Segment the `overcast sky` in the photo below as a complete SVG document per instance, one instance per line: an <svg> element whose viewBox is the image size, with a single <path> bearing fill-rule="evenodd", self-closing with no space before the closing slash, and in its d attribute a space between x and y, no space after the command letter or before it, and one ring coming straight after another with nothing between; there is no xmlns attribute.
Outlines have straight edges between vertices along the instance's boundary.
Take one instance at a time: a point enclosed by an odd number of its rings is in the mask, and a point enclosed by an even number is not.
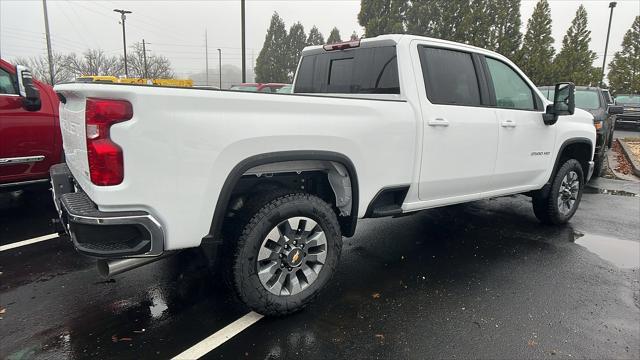
<svg viewBox="0 0 640 360"><path fill-rule="evenodd" d="M204 33L207 28L208 35L210 68L217 67L217 48L221 48L223 63L240 66L240 0L178 1L101 1L48 0L48 6L50 27L54 52L81 52L88 48L101 48L109 54L118 55L122 54L122 36L119 15L111 10L116 8L134 11L126 19L127 43L141 42L143 38L149 43L148 50L165 56L170 59L177 74L182 75L204 71ZM262 46L272 13L276 10L284 20L287 28L299 20L307 32L313 25L317 26L326 38L333 26L338 26L344 39L354 31L361 35L364 31L357 22L360 0L246 0L247 60L249 68ZM0 0L0 55L6 59L22 56L33 56L46 54L42 0ZM602 64L609 14L608 1L596 1L550 0L553 23L553 32L557 50L580 2L586 6L592 39L591 49L599 55L596 65ZM640 11L640 0L619 0L614 12L609 46L608 61L619 48L624 35ZM523 0L521 10L523 32L537 0Z"/></svg>

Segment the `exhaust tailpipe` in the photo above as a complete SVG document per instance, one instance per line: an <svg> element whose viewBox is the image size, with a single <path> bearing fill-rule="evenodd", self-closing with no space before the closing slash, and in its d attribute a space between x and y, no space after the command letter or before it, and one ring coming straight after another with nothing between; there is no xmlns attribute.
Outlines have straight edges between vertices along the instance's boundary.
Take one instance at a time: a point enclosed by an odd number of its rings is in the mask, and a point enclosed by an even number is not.
<svg viewBox="0 0 640 360"><path fill-rule="evenodd" d="M166 252L160 256L144 258L135 258L125 259L109 260L101 259L97 261L97 269L99 274L104 278L108 278L151 263L175 254L177 252L169 251L171 252Z"/></svg>

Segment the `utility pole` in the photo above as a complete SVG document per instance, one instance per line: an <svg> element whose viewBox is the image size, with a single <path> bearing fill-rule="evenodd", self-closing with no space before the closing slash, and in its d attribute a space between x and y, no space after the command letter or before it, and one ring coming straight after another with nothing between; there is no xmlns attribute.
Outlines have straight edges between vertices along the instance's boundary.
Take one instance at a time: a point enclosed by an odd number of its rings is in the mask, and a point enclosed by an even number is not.
<svg viewBox="0 0 640 360"><path fill-rule="evenodd" d="M610 15L607 34L605 47L604 54L602 70L601 72L600 85L603 86L604 75L607 57L608 44L609 40L610 30L612 19L613 10L617 4L616 2L610 2L609 5L610 11Z"/></svg>
<svg viewBox="0 0 640 360"><path fill-rule="evenodd" d="M45 23L46 39L47 45L48 61L50 77L51 86L55 85L54 80L54 69L52 52L50 36L47 7L46 0L43 0L44 19Z"/></svg>
<svg viewBox="0 0 640 360"><path fill-rule="evenodd" d="M118 9L114 9L113 11L121 14L121 20L123 35L124 60L125 72L125 77L129 78L128 77L127 55L126 48L126 35L125 26L126 14L128 14L132 13L131 11Z"/></svg>
<svg viewBox="0 0 640 360"><path fill-rule="evenodd" d="M208 87L209 83L209 71L208 52L208 44L207 35L207 31L205 28L205 53L206 71L206 84Z"/></svg>
<svg viewBox="0 0 640 360"><path fill-rule="evenodd" d="M245 27L245 0L241 0L241 40L242 46L241 44L242 50L242 82L245 83L246 81L246 60Z"/></svg>
<svg viewBox="0 0 640 360"><path fill-rule="evenodd" d="M145 39L143 39L142 43L143 47L143 51L144 69L144 78L147 79L148 77L148 69L146 52L146 48Z"/></svg>
<svg viewBox="0 0 640 360"><path fill-rule="evenodd" d="M219 56L219 88L222 89L222 76L221 59L221 49L219 48L217 49Z"/></svg>

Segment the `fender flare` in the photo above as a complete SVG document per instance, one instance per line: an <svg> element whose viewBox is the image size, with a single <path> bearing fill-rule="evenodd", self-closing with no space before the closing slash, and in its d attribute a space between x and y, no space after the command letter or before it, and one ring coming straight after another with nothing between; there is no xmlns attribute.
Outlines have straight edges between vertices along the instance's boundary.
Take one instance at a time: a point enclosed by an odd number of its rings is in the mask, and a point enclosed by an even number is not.
<svg viewBox="0 0 640 360"><path fill-rule="evenodd" d="M559 163L561 156L563 152L567 146L579 143L585 144L590 146L592 156L594 151L594 146L591 140L587 138L581 137L574 137L576 138L571 138L564 141L560 147L558 153L557 151L556 159L554 163L553 171L551 177L555 174L560 164Z"/></svg>
<svg viewBox="0 0 640 360"><path fill-rule="evenodd" d="M352 191L352 208L350 217L346 219L340 219L341 226L344 230L344 236L351 237L355 232L358 217L359 191L357 173L353 162L346 156L340 153L328 151L301 150L303 151L286 151L258 154L245 159L238 163L229 173L222 187L215 207L209 232L202 240L207 241L219 242L226 211L228 207L232 193L242 175L252 168L261 165L272 163L288 161L314 160L333 161L342 164L346 168L350 178Z"/></svg>
<svg viewBox="0 0 640 360"><path fill-rule="evenodd" d="M552 180L556 173L558 169L561 156L567 146L575 144L585 144L589 146L591 150L591 156L593 156L594 146L591 140L587 138L583 137L574 137L566 140L562 143L558 150L552 171L549 178L543 187L540 191L545 196L547 195L550 189Z"/></svg>

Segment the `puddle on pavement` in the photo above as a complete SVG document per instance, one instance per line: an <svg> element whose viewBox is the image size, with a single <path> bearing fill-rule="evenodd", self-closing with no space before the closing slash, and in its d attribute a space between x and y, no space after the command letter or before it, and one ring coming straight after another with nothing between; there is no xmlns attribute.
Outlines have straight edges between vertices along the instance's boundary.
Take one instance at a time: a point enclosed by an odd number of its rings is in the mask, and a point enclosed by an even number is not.
<svg viewBox="0 0 640 360"><path fill-rule="evenodd" d="M584 190L585 193L594 194L605 194L622 196L633 197L640 197L640 194L619 190L610 190L591 187L585 187Z"/></svg>
<svg viewBox="0 0 640 360"><path fill-rule="evenodd" d="M149 307L151 314L154 319L160 318L163 315L164 311L168 309L166 302L158 289L154 289L149 292L150 299L152 303Z"/></svg>
<svg viewBox="0 0 640 360"><path fill-rule="evenodd" d="M574 242L605 260L610 262L620 268L636 268L640 267L640 242L626 240L590 234L585 234L578 232L574 232Z"/></svg>

